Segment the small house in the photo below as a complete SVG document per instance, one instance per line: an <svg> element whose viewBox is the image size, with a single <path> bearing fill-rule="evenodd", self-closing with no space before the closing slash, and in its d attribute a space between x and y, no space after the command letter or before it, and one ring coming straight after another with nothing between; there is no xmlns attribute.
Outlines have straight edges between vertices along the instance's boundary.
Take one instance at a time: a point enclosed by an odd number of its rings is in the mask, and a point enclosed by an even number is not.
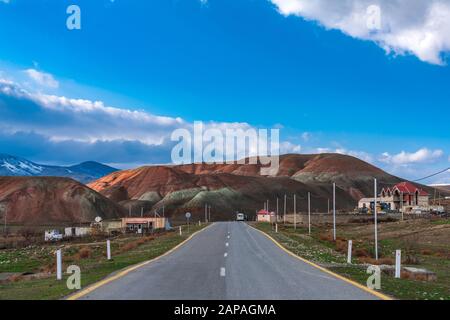
<svg viewBox="0 0 450 320"><path fill-rule="evenodd" d="M267 210L264 209L257 212L257 221L260 222L264 222L275 223L276 221L276 216L275 212L270 212Z"/></svg>

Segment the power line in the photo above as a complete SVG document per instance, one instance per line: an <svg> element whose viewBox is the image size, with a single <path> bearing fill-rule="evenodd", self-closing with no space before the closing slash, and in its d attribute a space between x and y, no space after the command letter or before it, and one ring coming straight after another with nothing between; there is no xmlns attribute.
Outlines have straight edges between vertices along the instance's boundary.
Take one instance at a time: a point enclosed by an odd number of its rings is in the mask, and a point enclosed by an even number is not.
<svg viewBox="0 0 450 320"><path fill-rule="evenodd" d="M412 182L416 182L424 180L435 176L441 174L445 172L450 171L450 167L449 167L445 169L436 173L430 175L420 179L415 180Z"/></svg>
<svg viewBox="0 0 450 320"><path fill-rule="evenodd" d="M422 178L414 180L411 180L411 182L418 182L438 175L444 173L448 171L450 171L450 167L447 168L438 172L434 173ZM385 185L395 185L399 183L395 183L389 182L380 181L377 183Z"/></svg>

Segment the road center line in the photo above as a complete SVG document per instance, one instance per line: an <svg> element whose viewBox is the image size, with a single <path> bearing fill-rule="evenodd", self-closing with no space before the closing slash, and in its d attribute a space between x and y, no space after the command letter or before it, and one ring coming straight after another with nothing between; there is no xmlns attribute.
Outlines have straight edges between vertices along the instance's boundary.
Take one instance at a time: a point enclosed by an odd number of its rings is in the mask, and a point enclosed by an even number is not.
<svg viewBox="0 0 450 320"><path fill-rule="evenodd" d="M224 253L224 254L225 259L228 255L228 253Z"/></svg>
<svg viewBox="0 0 450 320"><path fill-rule="evenodd" d="M226 272L225 268L222 267L220 270L220 275L221 277L225 277L226 276Z"/></svg>

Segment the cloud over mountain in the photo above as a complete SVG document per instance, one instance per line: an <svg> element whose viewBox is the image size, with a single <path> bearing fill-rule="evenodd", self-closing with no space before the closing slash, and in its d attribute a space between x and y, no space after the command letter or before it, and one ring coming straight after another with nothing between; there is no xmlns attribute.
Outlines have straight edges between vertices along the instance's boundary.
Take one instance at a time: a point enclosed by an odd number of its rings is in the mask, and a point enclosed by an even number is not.
<svg viewBox="0 0 450 320"><path fill-rule="evenodd" d="M326 28L339 30L346 34L359 39L374 41L388 53L392 53L400 55L413 54L423 61L434 64L444 64L443 54L450 52L450 0L432 0L428 1L420 0L345 0L341 1L329 0L270 0L277 8L280 13L286 16L295 15L308 20L316 21ZM371 26L375 13L379 18L380 24L376 31ZM379 7L379 10L372 10Z"/></svg>
<svg viewBox="0 0 450 320"><path fill-rule="evenodd" d="M177 142L171 140L172 133L177 129L185 129L192 133L193 124L180 118L159 116L143 111L106 106L104 102L70 98L29 91L18 83L0 78L0 149L37 160L48 158L63 164L83 161L87 159L118 165L124 164L167 163L171 162L171 150ZM210 121L204 124L204 129L216 129L224 134L229 129L246 131L255 128L249 124L237 122L233 123ZM299 146L286 142L282 142L283 152L299 150ZM247 146L238 146L238 151L242 149Z"/></svg>

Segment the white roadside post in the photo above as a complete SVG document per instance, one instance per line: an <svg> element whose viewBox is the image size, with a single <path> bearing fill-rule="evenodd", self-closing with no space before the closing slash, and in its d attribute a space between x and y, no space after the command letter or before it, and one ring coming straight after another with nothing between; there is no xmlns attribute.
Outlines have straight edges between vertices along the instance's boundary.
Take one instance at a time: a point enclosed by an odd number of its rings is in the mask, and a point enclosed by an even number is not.
<svg viewBox="0 0 450 320"><path fill-rule="evenodd" d="M395 278L401 278L401 250L396 250L396 257L395 274Z"/></svg>
<svg viewBox="0 0 450 320"><path fill-rule="evenodd" d="M286 205L287 207L287 196L285 193L284 200L284 206L283 219L283 223L286 224L286 216L287 210Z"/></svg>
<svg viewBox="0 0 450 320"><path fill-rule="evenodd" d="M350 264L352 263L352 240L349 240L348 243L348 248L347 263Z"/></svg>
<svg viewBox="0 0 450 320"><path fill-rule="evenodd" d="M276 222L275 227L275 232L278 233L278 225Z"/></svg>
<svg viewBox="0 0 450 320"><path fill-rule="evenodd" d="M375 177L374 182L374 220L375 238L375 259L378 260L378 239L377 220L377 180Z"/></svg>
<svg viewBox="0 0 450 320"><path fill-rule="evenodd" d="M107 240L107 260L111 260L111 249L110 240Z"/></svg>
<svg viewBox="0 0 450 320"><path fill-rule="evenodd" d="M180 225L179 230L179 235L182 236L182 228Z"/></svg>
<svg viewBox="0 0 450 320"><path fill-rule="evenodd" d="M59 249L56 251L56 255L57 271L57 280L62 280L62 254L61 249Z"/></svg>
<svg viewBox="0 0 450 320"><path fill-rule="evenodd" d="M336 206L335 201L336 203L336 198L335 189L336 185L337 184L333 183L333 238L335 242L336 240Z"/></svg>
<svg viewBox="0 0 450 320"><path fill-rule="evenodd" d="M311 234L311 214L310 199L310 192L308 192L308 220L309 230L309 234Z"/></svg>

